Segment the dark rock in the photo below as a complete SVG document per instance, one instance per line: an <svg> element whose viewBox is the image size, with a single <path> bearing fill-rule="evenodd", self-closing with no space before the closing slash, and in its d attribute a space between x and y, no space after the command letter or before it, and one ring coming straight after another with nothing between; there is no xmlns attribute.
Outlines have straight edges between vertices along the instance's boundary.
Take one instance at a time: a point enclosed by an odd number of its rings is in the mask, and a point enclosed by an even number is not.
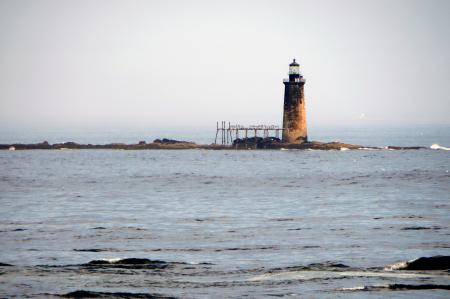
<svg viewBox="0 0 450 299"><path fill-rule="evenodd" d="M367 286L355 288L346 289L342 289L343 291L352 292L359 292L364 291L362 292L370 291L368 292L379 291L397 291L420 290L428 290L437 289L450 290L450 285L425 284L416 285L408 284L388 284L390 285L385 285Z"/></svg>
<svg viewBox="0 0 450 299"><path fill-rule="evenodd" d="M450 269L450 256L434 256L432 257L423 257L413 260L406 262L403 266L397 267L397 269L402 270L446 270Z"/></svg>
<svg viewBox="0 0 450 299"><path fill-rule="evenodd" d="M432 228L428 227L414 226L412 227L405 227L400 230L427 230Z"/></svg>
<svg viewBox="0 0 450 299"><path fill-rule="evenodd" d="M429 230L431 229L438 230L442 228L437 226L429 227L416 226L413 226L409 227L405 227L400 230Z"/></svg>
<svg viewBox="0 0 450 299"><path fill-rule="evenodd" d="M113 262L115 264L160 264L162 263L166 264L166 262L159 260L151 260L143 258L125 258L127 259L123 259Z"/></svg>
<svg viewBox="0 0 450 299"><path fill-rule="evenodd" d="M401 147L399 146L387 146L387 149L398 150L411 150L426 149L426 147L416 146Z"/></svg>
<svg viewBox="0 0 450 299"><path fill-rule="evenodd" d="M36 147L39 149L51 149L51 145L47 142L49 141L45 141L39 144L36 144Z"/></svg>
<svg viewBox="0 0 450 299"><path fill-rule="evenodd" d="M263 138L261 137L251 137L249 138L235 139L233 142L233 147L238 148L242 148L249 147L247 148L255 147L259 149L270 148L274 145L276 144L280 144L281 142L280 138L272 137Z"/></svg>
<svg viewBox="0 0 450 299"><path fill-rule="evenodd" d="M274 268L269 270L268 273L275 273L281 271L308 271L312 270L317 271L340 271L343 269L347 269L345 270L353 269L349 266L341 263L332 262L328 261L329 262L319 263L313 263L306 266L291 266L279 268Z"/></svg>
<svg viewBox="0 0 450 299"><path fill-rule="evenodd" d="M9 267L14 265L4 263L0 263L0 267Z"/></svg>
<svg viewBox="0 0 450 299"><path fill-rule="evenodd" d="M157 143L169 144L180 143L188 143L185 141L181 141L172 139L168 139L164 138L162 139L156 139L152 142Z"/></svg>
<svg viewBox="0 0 450 299"><path fill-rule="evenodd" d="M79 290L65 294L59 295L60 297L71 298L125 298L130 299L134 298L157 299L163 299L176 298L174 297L168 297L163 295L157 294L136 293L122 292L99 292Z"/></svg>
<svg viewBox="0 0 450 299"><path fill-rule="evenodd" d="M445 285L425 284L419 285L395 284L390 284L389 287L390 290L420 290L439 289L450 290L450 285Z"/></svg>
<svg viewBox="0 0 450 299"><path fill-rule="evenodd" d="M94 260L81 266L89 266L87 267L96 266L106 267L121 268L133 268L144 269L142 268L149 269L163 269L169 266L169 263L159 260L152 260L140 258L126 258L112 261L104 260Z"/></svg>
<svg viewBox="0 0 450 299"><path fill-rule="evenodd" d="M316 263L310 264L309 263L308 268L313 269L318 269L320 270L332 268L350 268L349 266L341 263L327 262L323 262L325 263Z"/></svg>
<svg viewBox="0 0 450 299"><path fill-rule="evenodd" d="M76 149L80 149L82 147L81 145L74 142L66 142L61 145L62 148Z"/></svg>

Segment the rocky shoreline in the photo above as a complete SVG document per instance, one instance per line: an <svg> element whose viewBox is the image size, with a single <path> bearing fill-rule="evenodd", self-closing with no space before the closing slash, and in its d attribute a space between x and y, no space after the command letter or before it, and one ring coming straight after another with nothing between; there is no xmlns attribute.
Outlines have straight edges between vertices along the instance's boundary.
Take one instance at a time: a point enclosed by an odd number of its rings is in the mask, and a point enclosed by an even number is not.
<svg viewBox="0 0 450 299"><path fill-rule="evenodd" d="M368 149L414 150L421 149L426 149L426 147L415 146L409 147L389 146L384 148L343 143L339 142L324 142L312 141L299 144L291 143L284 143L275 138L250 138L246 139L237 139L230 145L208 144L197 144L193 142L168 139L156 139L150 143L143 141L133 144L120 143L98 144L81 144L73 142L57 143L51 144L46 141L40 143L24 144L20 143L6 144L0 144L0 150L49 150L82 149L105 149L128 150L140 150L163 149L169 150L194 149L225 150L223 149L276 149L283 150L281 149L324 150L345 150Z"/></svg>

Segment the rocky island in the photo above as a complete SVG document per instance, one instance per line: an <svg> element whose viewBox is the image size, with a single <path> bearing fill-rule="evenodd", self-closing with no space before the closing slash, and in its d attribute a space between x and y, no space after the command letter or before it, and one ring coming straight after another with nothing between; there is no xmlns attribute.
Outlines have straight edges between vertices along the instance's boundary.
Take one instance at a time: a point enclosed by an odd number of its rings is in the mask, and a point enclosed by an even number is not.
<svg viewBox="0 0 450 299"><path fill-rule="evenodd" d="M417 146L408 147L390 146L384 148L351 144L339 142L324 142L314 141L299 143L286 143L277 138L271 137L267 138L255 137L249 138L237 139L230 145L208 144L199 144L188 141L182 141L170 139L156 139L149 143L145 141L141 141L135 144L118 143L100 144L81 144L74 142L55 143L51 144L46 141L39 143L26 144L20 143L4 144L0 144L0 150L44 150L85 149L105 149L128 150L171 150L194 149L223 150L232 149L241 150L262 149L281 150L285 149L316 150L347 150L370 149L389 149L396 150L419 149L425 149L425 147Z"/></svg>

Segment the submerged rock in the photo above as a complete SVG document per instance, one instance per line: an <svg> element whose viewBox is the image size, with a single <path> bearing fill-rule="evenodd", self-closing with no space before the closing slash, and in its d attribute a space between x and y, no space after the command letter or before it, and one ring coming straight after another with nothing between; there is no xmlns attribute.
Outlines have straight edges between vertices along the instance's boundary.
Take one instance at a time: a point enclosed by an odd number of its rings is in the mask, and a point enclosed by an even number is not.
<svg viewBox="0 0 450 299"><path fill-rule="evenodd" d="M397 150L413 150L426 149L426 147L418 146L387 146L386 149Z"/></svg>
<svg viewBox="0 0 450 299"><path fill-rule="evenodd" d="M97 252L108 251L108 249L73 249L73 251L82 252Z"/></svg>
<svg viewBox="0 0 450 299"><path fill-rule="evenodd" d="M427 284L391 284L387 285L383 285L365 286L357 287L345 288L339 289L342 291L349 292L370 291L368 292L377 291L396 291L419 290L430 290L437 289L450 290L450 285Z"/></svg>
<svg viewBox="0 0 450 299"><path fill-rule="evenodd" d="M124 258L126 259L108 260L93 260L86 264L82 264L82 266L92 267L93 266L107 267L122 268L156 269L164 269L169 266L169 263L159 260L152 260L144 258Z"/></svg>
<svg viewBox="0 0 450 299"><path fill-rule="evenodd" d="M268 273L274 273L288 271L308 271L312 270L317 271L337 271L353 269L353 268L347 265L338 262L326 261L327 262L319 263L315 263L309 264L306 266L298 265L300 266L290 266L279 268L274 268L269 270Z"/></svg>
<svg viewBox="0 0 450 299"><path fill-rule="evenodd" d="M163 295L157 294L138 293L122 292L100 292L81 290L76 291L65 294L59 295L60 297L71 298L131 298L135 298L158 299L163 299L176 298L174 297L168 297Z"/></svg>
<svg viewBox="0 0 450 299"><path fill-rule="evenodd" d="M450 285L446 285L426 284L417 285L403 284L390 284L389 287L390 290L424 290L437 289L441 289L450 290Z"/></svg>

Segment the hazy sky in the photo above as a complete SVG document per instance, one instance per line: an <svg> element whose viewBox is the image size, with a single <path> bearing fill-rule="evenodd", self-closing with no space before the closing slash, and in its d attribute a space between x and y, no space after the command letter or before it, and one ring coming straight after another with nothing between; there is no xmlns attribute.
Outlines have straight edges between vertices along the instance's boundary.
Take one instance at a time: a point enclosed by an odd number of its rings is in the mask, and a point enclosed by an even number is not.
<svg viewBox="0 0 450 299"><path fill-rule="evenodd" d="M306 81L306 104L309 125L366 124L405 124L450 123L450 1L361 1L144 1L76 0L72 1L0 0L0 124L37 126L184 126L214 126L218 119L244 124L281 124L284 87L281 80L287 76L288 65L293 57L299 59Z"/></svg>

